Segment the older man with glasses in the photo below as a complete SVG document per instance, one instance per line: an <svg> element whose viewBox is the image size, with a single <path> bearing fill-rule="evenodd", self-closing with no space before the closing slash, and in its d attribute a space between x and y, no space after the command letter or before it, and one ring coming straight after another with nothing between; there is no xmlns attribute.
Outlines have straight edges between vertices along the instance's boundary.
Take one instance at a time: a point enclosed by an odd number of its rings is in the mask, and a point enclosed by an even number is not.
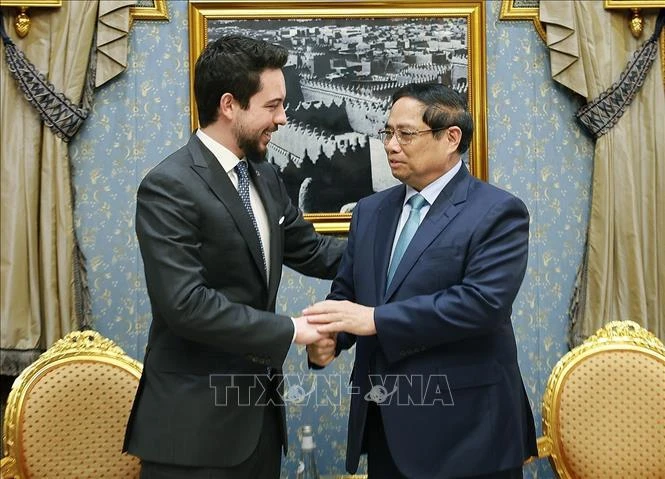
<svg viewBox="0 0 665 479"><path fill-rule="evenodd" d="M362 199L354 209L347 249L327 300L307 308L303 313L329 337L307 347L311 364L323 367L342 351L356 345L346 462L349 473L357 471L360 454L367 453L369 478L466 478L521 479L523 460L537 453L533 418L518 365L510 311L527 269L529 214L523 202L509 193L472 177L461 159L471 141L473 126L464 97L448 87L432 84L411 84L396 91L386 127L380 132L393 176L404 183Z"/></svg>

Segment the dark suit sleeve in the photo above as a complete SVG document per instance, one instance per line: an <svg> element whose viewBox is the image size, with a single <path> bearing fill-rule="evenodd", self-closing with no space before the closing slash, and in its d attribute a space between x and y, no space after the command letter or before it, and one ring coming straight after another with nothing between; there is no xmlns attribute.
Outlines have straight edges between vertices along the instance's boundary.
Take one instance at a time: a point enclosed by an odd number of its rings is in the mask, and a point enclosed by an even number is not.
<svg viewBox="0 0 665 479"><path fill-rule="evenodd" d="M353 277L354 275L354 247L358 223L361 215L360 210L361 208L359 204L354 209L348 239L347 247L341 261L338 272L331 286L331 290L326 299L334 300L356 302L356 297L354 293ZM336 356L344 350L351 348L356 343L356 336L349 333L342 332L337 334Z"/></svg>
<svg viewBox="0 0 665 479"><path fill-rule="evenodd" d="M289 197L281 177L273 170L275 177L275 183L279 185L284 215L284 264L304 275L325 279L330 279L334 278L346 246L346 239L323 235L316 232L312 224L304 219L300 210L294 206Z"/></svg>
<svg viewBox="0 0 665 479"><path fill-rule="evenodd" d="M522 201L513 196L506 195L489 209L484 217L479 219L469 241L466 261L461 282L431 294L411 297L375 307L375 318L378 339L389 361L396 361L404 358L405 350L415 353L444 344L490 333L510 321L512 305L525 275L528 253L529 215Z"/></svg>
<svg viewBox="0 0 665 479"><path fill-rule="evenodd" d="M222 289L212 287L204 258L204 250L211 240L204 237L204 220L201 205L201 183L188 179L192 173L190 168L170 169L158 167L146 176L140 185L137 197L136 230L145 269L146 281L154 316L165 322L173 334L189 340L210 345L224 352L264 357L272 367L281 367L290 346L293 334L293 325L289 318L249 306L256 295L257 285L243 284L242 271L228 271L229 278L237 278L236 285ZM243 244L241 239L229 236L228 245ZM219 254L219 261L225 261L224 255L233 255L235 251L229 250ZM237 235L235 227L229 226L230 234Z"/></svg>

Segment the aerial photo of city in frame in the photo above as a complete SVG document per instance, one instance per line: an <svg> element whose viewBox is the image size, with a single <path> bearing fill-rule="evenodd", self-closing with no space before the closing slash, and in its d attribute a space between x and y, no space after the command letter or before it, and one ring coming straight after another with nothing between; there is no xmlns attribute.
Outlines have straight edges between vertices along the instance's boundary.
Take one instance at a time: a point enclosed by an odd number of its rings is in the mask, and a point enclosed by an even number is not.
<svg viewBox="0 0 665 479"><path fill-rule="evenodd" d="M289 61L284 69L287 91L285 103L288 123L273 134L266 158L280 170L292 201L305 213L330 213L349 212L360 198L399 183L391 175L383 145L377 133L385 124L392 94L402 85L413 82L441 82L467 95L468 89L468 73L467 22L465 18L451 18L305 19L208 20L207 31L208 42L224 35L239 33L282 45L289 50Z"/></svg>

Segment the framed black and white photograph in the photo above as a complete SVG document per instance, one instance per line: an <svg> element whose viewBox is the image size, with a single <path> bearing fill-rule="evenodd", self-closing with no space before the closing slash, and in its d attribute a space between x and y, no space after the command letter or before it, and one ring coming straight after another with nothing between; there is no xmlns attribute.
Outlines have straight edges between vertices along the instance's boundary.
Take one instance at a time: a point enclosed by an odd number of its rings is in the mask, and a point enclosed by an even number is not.
<svg viewBox="0 0 665 479"><path fill-rule="evenodd" d="M465 159L473 175L487 179L484 4L482 0L448 2L420 1L338 1L334 2L224 1L190 3L190 86L193 81L193 68L200 53L208 42L227 34L243 34L287 47L290 59L284 69L287 93L285 104L288 123L273 134L266 158L279 169L292 200L320 232L345 234L348 230L352 209L358 199L399 183L391 175L384 148L377 132L385 126L392 94L402 85L413 82L433 82L446 84L467 96L475 128L472 144ZM198 126L195 101L190 87L192 129Z"/></svg>

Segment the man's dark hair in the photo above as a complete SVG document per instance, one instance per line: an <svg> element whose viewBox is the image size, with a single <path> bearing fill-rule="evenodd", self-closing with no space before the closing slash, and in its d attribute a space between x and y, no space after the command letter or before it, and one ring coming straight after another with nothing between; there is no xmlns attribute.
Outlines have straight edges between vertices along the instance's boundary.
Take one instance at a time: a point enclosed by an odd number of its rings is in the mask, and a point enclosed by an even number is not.
<svg viewBox="0 0 665 479"><path fill-rule="evenodd" d="M230 93L239 103L242 109L246 109L249 105L250 98L260 90L260 74L267 69L280 69L285 65L288 58L288 51L283 47L260 40L238 35L231 35L222 37L208 44L197 60L195 67L194 80L194 91L198 112L199 122L202 128L217 120L220 98L225 93Z"/></svg>
<svg viewBox="0 0 665 479"><path fill-rule="evenodd" d="M401 98L407 97L417 100L426 106L422 119L431 129L446 128L453 126L457 126L461 129L462 135L457 151L462 155L466 152L470 144L473 131L473 120L467 109L467 102L465 96L450 88L440 84L430 83L412 83L398 89L392 96L392 105ZM433 133L434 137L444 134L443 130Z"/></svg>

